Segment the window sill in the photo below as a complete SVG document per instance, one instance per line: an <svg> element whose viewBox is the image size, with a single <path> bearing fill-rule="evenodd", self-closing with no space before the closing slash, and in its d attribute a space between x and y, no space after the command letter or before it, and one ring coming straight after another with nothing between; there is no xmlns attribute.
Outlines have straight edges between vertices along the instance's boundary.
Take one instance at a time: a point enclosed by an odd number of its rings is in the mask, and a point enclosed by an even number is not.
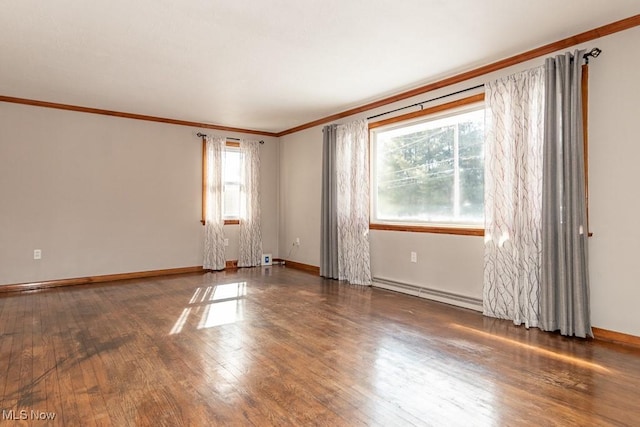
<svg viewBox="0 0 640 427"><path fill-rule="evenodd" d="M230 220L224 220L224 225L239 225L239 219L232 219ZM206 221L202 220L200 221L203 226L206 224Z"/></svg>
<svg viewBox="0 0 640 427"><path fill-rule="evenodd" d="M407 232L417 232L426 233L473 236L484 236L484 229L480 228L460 227L427 226L419 225L412 225L404 224L400 225L396 224L389 224L371 223L369 227L372 230L396 231Z"/></svg>

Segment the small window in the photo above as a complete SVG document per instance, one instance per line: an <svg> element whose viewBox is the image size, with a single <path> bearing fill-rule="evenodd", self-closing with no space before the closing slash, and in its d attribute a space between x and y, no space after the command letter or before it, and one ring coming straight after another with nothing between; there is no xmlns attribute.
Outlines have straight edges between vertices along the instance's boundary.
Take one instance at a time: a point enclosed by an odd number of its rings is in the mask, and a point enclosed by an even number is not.
<svg viewBox="0 0 640 427"><path fill-rule="evenodd" d="M395 122L391 125L373 128L371 132L372 156L372 223L454 228L483 228L484 219L484 105L478 103L455 110L450 110L408 121Z"/></svg>
<svg viewBox="0 0 640 427"><path fill-rule="evenodd" d="M241 179L243 160L243 156L238 143L233 141L227 141L224 148L222 163L223 204L222 211L224 225L239 224L240 212L240 201L242 188L241 183ZM203 137L202 144L202 211L201 222L204 226L206 222L207 186L208 179L207 172L208 169L206 151L206 141Z"/></svg>

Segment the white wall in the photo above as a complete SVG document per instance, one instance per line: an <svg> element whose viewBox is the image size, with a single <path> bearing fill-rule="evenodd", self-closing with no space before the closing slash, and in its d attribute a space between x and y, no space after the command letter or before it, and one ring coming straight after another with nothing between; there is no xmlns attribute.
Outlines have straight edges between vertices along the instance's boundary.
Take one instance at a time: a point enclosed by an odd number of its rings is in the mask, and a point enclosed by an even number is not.
<svg viewBox="0 0 640 427"><path fill-rule="evenodd" d="M640 336L640 315L638 309L640 293L640 200L638 186L640 179L640 141L638 130L640 115L640 83L639 79L640 59L637 54L640 43L640 28L636 27L621 34L605 37L599 44L603 51L602 55L590 64L589 111L589 161L590 227L594 234L590 241L590 260L592 321L595 326Z"/></svg>
<svg viewBox="0 0 640 427"><path fill-rule="evenodd" d="M590 241L592 316L594 326L640 336L640 316L635 315L637 303L640 299L640 263L635 259L640 253L640 231L636 219L640 206L636 184L640 178L636 160L640 157L640 144L636 134L636 122L640 116L640 84L637 77L640 61L635 53L640 43L640 27L608 36L577 47L583 48L600 47L604 54L591 62L590 71L589 153L590 165L590 200L591 228L594 234ZM440 290L474 298L482 298L483 239L478 237L371 230L372 273L376 277ZM319 266L319 253L322 126L281 137L281 161L283 165L280 178L282 195L281 216L281 247L285 248L296 236L306 236L298 252L294 251L289 259ZM468 87L543 64L543 57L469 81L344 119L343 122L365 117ZM410 251L418 252L418 263L412 265L409 261ZM454 97L439 102L452 101Z"/></svg>
<svg viewBox="0 0 640 427"><path fill-rule="evenodd" d="M279 241L281 257L286 259L313 265L319 265L320 249L319 239L320 229L320 208L322 145L322 135L321 128L313 128L281 138L280 149L280 237ZM293 246L296 238L300 238L300 246Z"/></svg>
<svg viewBox="0 0 640 427"><path fill-rule="evenodd" d="M5 103L0 103L0 285L39 281L202 265L203 228L200 222L201 208L201 140L195 135L199 129L173 125ZM263 233L265 250L277 252L276 226L277 138L259 137L267 142L261 148L263 187ZM226 226L231 242L226 258L237 259L237 226ZM33 249L42 249L42 260L33 260ZM228 137L243 135L224 133ZM253 134L246 138L257 139Z"/></svg>

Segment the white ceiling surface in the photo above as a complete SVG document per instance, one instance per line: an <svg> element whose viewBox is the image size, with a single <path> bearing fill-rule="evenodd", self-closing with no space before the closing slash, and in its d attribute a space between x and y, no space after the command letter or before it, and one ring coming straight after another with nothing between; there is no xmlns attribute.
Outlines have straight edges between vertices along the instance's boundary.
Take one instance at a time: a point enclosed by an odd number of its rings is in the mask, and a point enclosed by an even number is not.
<svg viewBox="0 0 640 427"><path fill-rule="evenodd" d="M639 0L308 0L172 0L1 0L0 5L0 95L18 97L259 130L277 132L461 72L640 13Z"/></svg>

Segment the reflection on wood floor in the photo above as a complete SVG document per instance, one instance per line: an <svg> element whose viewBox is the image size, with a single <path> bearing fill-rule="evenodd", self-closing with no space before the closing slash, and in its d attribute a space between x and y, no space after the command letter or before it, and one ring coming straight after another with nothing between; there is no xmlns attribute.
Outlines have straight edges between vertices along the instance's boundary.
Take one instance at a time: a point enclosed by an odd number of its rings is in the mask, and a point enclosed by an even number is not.
<svg viewBox="0 0 640 427"><path fill-rule="evenodd" d="M510 322L486 318L475 312L375 288L354 287L294 270L275 267L161 278L0 295L0 408L4 423L71 426L126 425L276 425L379 426L622 425L638 425L640 418L640 350L605 343L568 338L513 326Z"/></svg>

